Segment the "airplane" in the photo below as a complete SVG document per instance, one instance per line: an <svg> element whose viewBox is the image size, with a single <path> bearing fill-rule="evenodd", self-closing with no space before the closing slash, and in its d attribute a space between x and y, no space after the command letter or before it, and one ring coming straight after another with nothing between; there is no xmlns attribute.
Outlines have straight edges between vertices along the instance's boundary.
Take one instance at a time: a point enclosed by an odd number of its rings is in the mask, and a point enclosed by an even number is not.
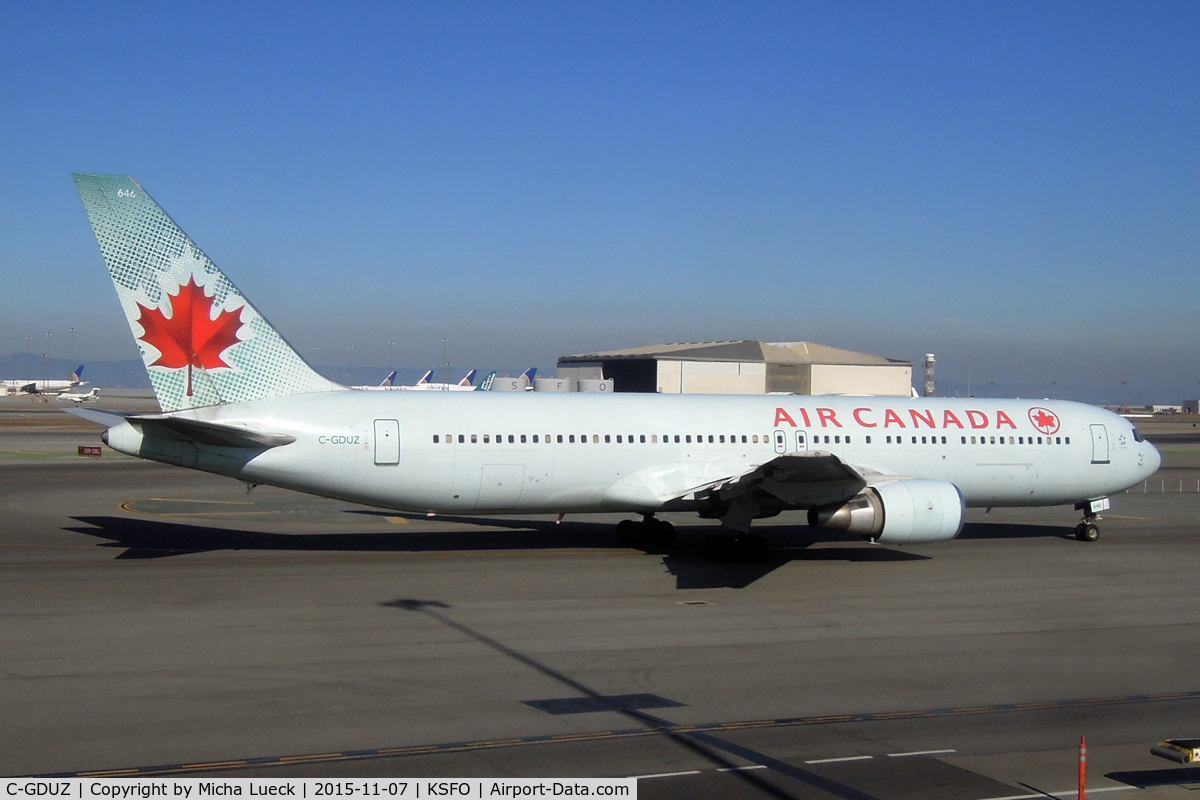
<svg viewBox="0 0 1200 800"><path fill-rule="evenodd" d="M0 385L4 385L11 391L27 394L60 394L86 383L80 379L85 365L79 365L68 380L8 380L0 381Z"/></svg>
<svg viewBox="0 0 1200 800"><path fill-rule="evenodd" d="M477 370L471 369L458 384L436 383L430 381L434 374L434 370L428 370L414 385L392 385L396 375L394 370L379 386L351 386L353 390L368 391L472 391L481 388L472 385ZM493 372L489 377L495 376Z"/></svg>
<svg viewBox="0 0 1200 800"><path fill-rule="evenodd" d="M1130 422L1104 409L1070 401L923 397L745 396L568 393L355 392L316 373L132 177L76 173L74 179L163 412L133 415L78 407L68 411L106 426L100 440L116 451L154 461L387 509L458 514L620 512L638 517L617 524L619 537L668 542L674 529L656 513L690 512L721 521L720 552L737 558L766 548L751 532L752 521L795 510L816 528L850 532L882 545L952 540L961 532L966 508L1074 505L1083 514L1075 536L1094 542L1110 496L1147 479L1160 465L1160 455Z"/></svg>
<svg viewBox="0 0 1200 800"><path fill-rule="evenodd" d="M83 393L69 393L59 394L56 399L61 400L68 400L77 403L81 403L99 399L100 388L94 386L89 392Z"/></svg>

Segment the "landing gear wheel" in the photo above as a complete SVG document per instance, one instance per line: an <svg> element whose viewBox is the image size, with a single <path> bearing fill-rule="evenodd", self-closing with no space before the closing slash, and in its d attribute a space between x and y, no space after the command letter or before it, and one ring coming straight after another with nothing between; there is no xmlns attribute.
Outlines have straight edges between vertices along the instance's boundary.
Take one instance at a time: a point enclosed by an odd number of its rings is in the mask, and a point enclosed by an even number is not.
<svg viewBox="0 0 1200 800"><path fill-rule="evenodd" d="M643 526L638 522L626 519L618 523L615 528L616 538L621 542L627 544L635 544L643 538Z"/></svg>
<svg viewBox="0 0 1200 800"><path fill-rule="evenodd" d="M675 533L674 526L668 522L650 517L647 517L643 524L647 533L649 540L656 545L669 545L674 541Z"/></svg>
<svg viewBox="0 0 1200 800"><path fill-rule="evenodd" d="M1099 537L1099 528L1094 522L1083 522L1078 525L1075 530L1075 535L1078 540L1086 542L1095 542Z"/></svg>

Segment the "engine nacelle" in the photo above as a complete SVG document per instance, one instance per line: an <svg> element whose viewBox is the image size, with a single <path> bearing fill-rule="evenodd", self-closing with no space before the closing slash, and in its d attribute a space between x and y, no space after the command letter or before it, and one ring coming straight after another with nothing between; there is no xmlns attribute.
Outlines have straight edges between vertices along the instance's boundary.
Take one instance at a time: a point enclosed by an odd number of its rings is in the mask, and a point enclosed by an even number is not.
<svg viewBox="0 0 1200 800"><path fill-rule="evenodd" d="M810 508L808 518L811 526L861 534L880 543L895 544L942 541L955 538L961 531L964 519L965 501L958 487L947 481L919 479L889 481L869 487L842 505Z"/></svg>

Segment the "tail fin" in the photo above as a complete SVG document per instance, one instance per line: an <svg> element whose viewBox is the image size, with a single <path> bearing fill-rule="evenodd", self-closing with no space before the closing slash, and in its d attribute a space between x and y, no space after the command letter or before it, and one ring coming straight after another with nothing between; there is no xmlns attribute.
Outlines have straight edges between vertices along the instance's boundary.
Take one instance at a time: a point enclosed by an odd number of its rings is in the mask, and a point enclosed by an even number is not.
<svg viewBox="0 0 1200 800"><path fill-rule="evenodd" d="M84 369L84 365L80 365L72 374L70 379L73 384L77 384L81 382L81 377Z"/></svg>
<svg viewBox="0 0 1200 800"><path fill-rule="evenodd" d="M475 389L475 391L490 391L493 382L496 376L496 372L492 371L487 375Z"/></svg>
<svg viewBox="0 0 1200 800"><path fill-rule="evenodd" d="M343 388L315 372L132 177L116 175L73 174L75 182L162 409L167 411Z"/></svg>
<svg viewBox="0 0 1200 800"><path fill-rule="evenodd" d="M526 379L526 388L532 388L537 369L536 367L532 367L520 376Z"/></svg>
<svg viewBox="0 0 1200 800"><path fill-rule="evenodd" d="M429 370L414 384L420 386L418 385L428 384L433 376L434 372L433 370Z"/></svg>
<svg viewBox="0 0 1200 800"><path fill-rule="evenodd" d="M394 381L397 373L393 370L380 384L381 387L390 387L394 385Z"/></svg>
<svg viewBox="0 0 1200 800"><path fill-rule="evenodd" d="M476 374L476 370L472 368L467 374L458 384L460 386L467 387L472 386L474 378Z"/></svg>

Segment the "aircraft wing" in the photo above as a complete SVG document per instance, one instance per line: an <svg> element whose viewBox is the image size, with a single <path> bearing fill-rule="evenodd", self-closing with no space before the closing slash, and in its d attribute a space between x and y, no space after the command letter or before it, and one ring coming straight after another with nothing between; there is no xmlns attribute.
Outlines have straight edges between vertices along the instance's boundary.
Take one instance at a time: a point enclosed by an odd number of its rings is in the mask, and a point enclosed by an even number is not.
<svg viewBox="0 0 1200 800"><path fill-rule="evenodd" d="M790 505L802 507L832 503L847 499L861 491L868 484L863 474L831 453L819 451L781 455L741 474L720 480L687 492L698 499L709 497L722 502L749 495L767 494Z"/></svg>

